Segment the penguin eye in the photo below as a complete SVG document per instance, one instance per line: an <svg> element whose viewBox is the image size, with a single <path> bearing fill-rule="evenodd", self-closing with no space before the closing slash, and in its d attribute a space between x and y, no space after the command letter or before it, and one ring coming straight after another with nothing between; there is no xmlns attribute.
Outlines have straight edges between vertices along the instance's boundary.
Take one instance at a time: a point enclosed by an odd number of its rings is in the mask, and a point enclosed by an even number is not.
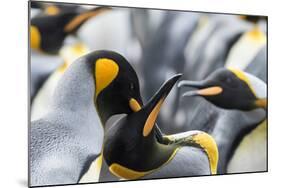
<svg viewBox="0 0 281 188"><path fill-rule="evenodd" d="M224 79L224 83L229 87L233 88L237 88L237 82L231 77L227 77Z"/></svg>
<svg viewBox="0 0 281 188"><path fill-rule="evenodd" d="M232 83L232 79L229 77L228 76L225 80L225 81L227 84L231 84Z"/></svg>
<svg viewBox="0 0 281 188"><path fill-rule="evenodd" d="M230 78L228 76L224 75L220 75L219 80L222 82L227 84L231 82Z"/></svg>

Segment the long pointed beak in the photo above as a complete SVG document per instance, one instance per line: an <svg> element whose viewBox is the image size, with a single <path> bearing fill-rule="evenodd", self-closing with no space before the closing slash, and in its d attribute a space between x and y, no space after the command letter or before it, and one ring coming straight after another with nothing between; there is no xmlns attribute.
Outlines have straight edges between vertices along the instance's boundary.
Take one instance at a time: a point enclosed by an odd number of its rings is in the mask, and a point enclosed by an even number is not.
<svg viewBox="0 0 281 188"><path fill-rule="evenodd" d="M185 87L191 87L200 89L205 87L205 81L193 81L187 80L183 80L179 82L177 86L178 88Z"/></svg>
<svg viewBox="0 0 281 188"><path fill-rule="evenodd" d="M183 74L177 74L164 83L156 93L144 107L142 110L145 112L146 120L143 129L143 136L145 136L145 137L149 135L155 124L155 122L160 111L162 105L165 99L168 95L175 84L181 76Z"/></svg>
<svg viewBox="0 0 281 188"><path fill-rule="evenodd" d="M220 94L223 90L222 87L218 86L207 86L206 82L204 81L189 81L186 80L179 82L178 86L179 88L184 87L191 87L196 88L199 90L194 90L185 92L182 96L182 97L193 96L212 96Z"/></svg>

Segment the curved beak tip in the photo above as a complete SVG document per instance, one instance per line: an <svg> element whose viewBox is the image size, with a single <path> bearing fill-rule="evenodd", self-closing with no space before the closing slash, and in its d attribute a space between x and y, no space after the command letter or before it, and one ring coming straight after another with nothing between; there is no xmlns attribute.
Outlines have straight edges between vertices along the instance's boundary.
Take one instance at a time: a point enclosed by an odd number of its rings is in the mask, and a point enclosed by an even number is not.
<svg viewBox="0 0 281 188"><path fill-rule="evenodd" d="M183 80L179 82L177 86L179 87L177 88L186 87L198 87L202 85L201 83L197 81Z"/></svg>
<svg viewBox="0 0 281 188"><path fill-rule="evenodd" d="M173 78L177 80L184 74L182 74L180 73L175 75L171 78Z"/></svg>

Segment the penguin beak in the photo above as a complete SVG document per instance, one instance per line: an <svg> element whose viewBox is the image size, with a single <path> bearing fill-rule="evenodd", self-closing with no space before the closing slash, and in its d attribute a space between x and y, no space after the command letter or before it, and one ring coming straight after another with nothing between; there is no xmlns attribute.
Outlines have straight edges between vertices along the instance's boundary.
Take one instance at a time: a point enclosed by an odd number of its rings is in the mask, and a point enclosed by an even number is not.
<svg viewBox="0 0 281 188"><path fill-rule="evenodd" d="M143 129L143 136L145 137L149 135L155 124L155 122L160 111L162 105L165 99L168 95L175 84L182 75L183 74L177 74L164 83L156 93L150 100L142 109L142 112L144 112L146 121L145 122Z"/></svg>
<svg viewBox="0 0 281 188"><path fill-rule="evenodd" d="M214 96L219 94L223 92L223 91L222 87L218 86L207 86L207 85L206 81L188 81L184 80L186 81L181 81L178 85L179 88L184 87L191 87L196 88L199 90L195 90L186 92L182 95L183 97L192 96Z"/></svg>

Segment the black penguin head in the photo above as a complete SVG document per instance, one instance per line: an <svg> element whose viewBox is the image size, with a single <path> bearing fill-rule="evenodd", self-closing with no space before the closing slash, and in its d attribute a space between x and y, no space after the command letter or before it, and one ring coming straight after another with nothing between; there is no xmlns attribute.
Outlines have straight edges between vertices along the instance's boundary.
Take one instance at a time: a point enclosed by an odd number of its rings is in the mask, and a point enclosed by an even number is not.
<svg viewBox="0 0 281 188"><path fill-rule="evenodd" d="M249 74L237 69L227 68L229 69L223 68L217 70L208 76L205 80L199 81L181 81L178 86L181 87L191 87L196 88L199 90L190 91L186 92L183 96L201 96L203 97L215 105L227 109L252 110L256 108L265 108L267 100L266 97L266 85L262 81L255 77Z"/></svg>
<svg viewBox="0 0 281 188"><path fill-rule="evenodd" d="M111 172L117 174L121 171L124 171L120 167L116 167L116 163L117 164L124 166L127 168L132 169L139 171L146 171L152 168L156 168L170 155L174 148L170 148L171 150L165 152L163 151L161 156L159 156L159 160L153 161L151 156L155 151L155 145L156 141L155 132L153 131L157 117L160 111L162 104L174 85L180 77L182 75L176 75L163 84L160 88L147 104L137 111L132 113L128 114L124 117L118 121L108 130L105 136L104 153L105 159L108 165Z"/></svg>
<svg viewBox="0 0 281 188"><path fill-rule="evenodd" d="M57 54L59 50L63 44L65 37L70 34L75 34L78 29L89 19L96 16L105 11L111 9L106 7L99 7L87 10L83 9L78 6L60 6L53 5L44 7L44 13L37 16L31 19L30 34L30 47L35 50L46 52L52 54Z"/></svg>
<svg viewBox="0 0 281 188"><path fill-rule="evenodd" d="M140 94L139 83L138 78L136 73L132 67L129 63L124 57L117 53L112 51L107 51L101 50L89 54L85 56L87 62L93 63L92 71L95 84L95 94L94 99L100 118L104 124L112 115L121 114L129 114L140 109L142 105L142 100Z"/></svg>

